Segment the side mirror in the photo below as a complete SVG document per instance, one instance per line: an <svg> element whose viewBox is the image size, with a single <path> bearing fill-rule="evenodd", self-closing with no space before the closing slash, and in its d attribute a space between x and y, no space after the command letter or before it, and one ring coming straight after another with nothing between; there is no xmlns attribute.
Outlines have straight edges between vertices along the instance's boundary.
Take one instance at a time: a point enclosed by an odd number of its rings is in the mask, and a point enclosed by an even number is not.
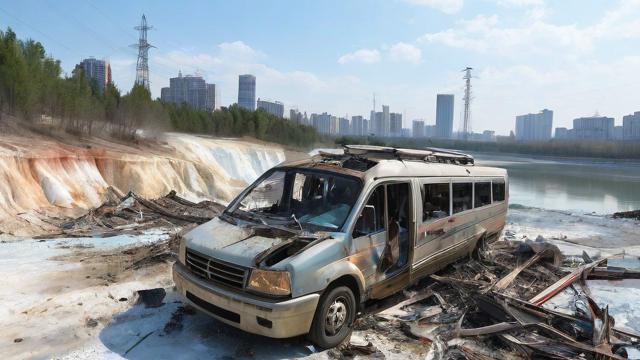
<svg viewBox="0 0 640 360"><path fill-rule="evenodd" d="M358 237L366 235L372 232L377 229L376 218L376 211L374 205L365 205L356 223L354 231L354 237Z"/></svg>

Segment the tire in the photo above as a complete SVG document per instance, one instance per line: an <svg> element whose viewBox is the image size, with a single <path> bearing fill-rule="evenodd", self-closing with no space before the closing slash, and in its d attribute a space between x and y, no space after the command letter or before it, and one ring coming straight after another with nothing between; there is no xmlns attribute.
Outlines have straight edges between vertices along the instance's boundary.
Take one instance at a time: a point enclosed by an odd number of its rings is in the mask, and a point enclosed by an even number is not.
<svg viewBox="0 0 640 360"><path fill-rule="evenodd" d="M330 290L322 296L315 313L314 317L308 337L313 344L323 349L335 347L345 340L350 335L352 331L357 309L355 297L351 289L345 286L340 286ZM332 319L336 327L333 329L328 319ZM342 311L343 316L339 315Z"/></svg>

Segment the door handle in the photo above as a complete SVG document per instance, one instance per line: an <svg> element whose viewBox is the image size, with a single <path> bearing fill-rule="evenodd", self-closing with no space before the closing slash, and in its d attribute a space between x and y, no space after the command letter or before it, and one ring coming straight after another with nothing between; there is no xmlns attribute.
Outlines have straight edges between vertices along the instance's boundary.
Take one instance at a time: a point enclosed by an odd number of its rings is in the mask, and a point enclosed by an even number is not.
<svg viewBox="0 0 640 360"><path fill-rule="evenodd" d="M451 223L455 222L455 218L452 218L448 219L448 222Z"/></svg>
<svg viewBox="0 0 640 360"><path fill-rule="evenodd" d="M446 231L442 228L439 229L426 231L427 235L443 235Z"/></svg>

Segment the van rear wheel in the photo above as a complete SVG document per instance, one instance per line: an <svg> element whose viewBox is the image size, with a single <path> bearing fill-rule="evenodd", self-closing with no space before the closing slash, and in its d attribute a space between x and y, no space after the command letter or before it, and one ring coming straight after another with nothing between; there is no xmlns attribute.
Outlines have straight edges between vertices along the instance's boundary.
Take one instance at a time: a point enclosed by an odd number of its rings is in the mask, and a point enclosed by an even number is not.
<svg viewBox="0 0 640 360"><path fill-rule="evenodd" d="M331 348L338 345L351 334L356 313L356 304L355 297L351 289L345 286L339 286L331 290L322 297L318 305L308 337L316 345L321 348Z"/></svg>

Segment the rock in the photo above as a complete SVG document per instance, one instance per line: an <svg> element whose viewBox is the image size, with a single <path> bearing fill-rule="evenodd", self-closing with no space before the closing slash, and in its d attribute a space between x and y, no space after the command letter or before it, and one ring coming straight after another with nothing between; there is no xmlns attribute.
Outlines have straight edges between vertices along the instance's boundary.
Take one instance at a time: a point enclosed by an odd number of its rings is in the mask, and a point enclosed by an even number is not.
<svg viewBox="0 0 640 360"><path fill-rule="evenodd" d="M91 318L87 318L85 322L85 326L89 328L93 328L97 326L98 325L98 321L95 319Z"/></svg>
<svg viewBox="0 0 640 360"><path fill-rule="evenodd" d="M155 289L139 290L137 291L138 297L138 304L141 303L145 305L145 307L150 308L159 307L163 305L163 300L166 295L165 289L161 288L153 288Z"/></svg>

